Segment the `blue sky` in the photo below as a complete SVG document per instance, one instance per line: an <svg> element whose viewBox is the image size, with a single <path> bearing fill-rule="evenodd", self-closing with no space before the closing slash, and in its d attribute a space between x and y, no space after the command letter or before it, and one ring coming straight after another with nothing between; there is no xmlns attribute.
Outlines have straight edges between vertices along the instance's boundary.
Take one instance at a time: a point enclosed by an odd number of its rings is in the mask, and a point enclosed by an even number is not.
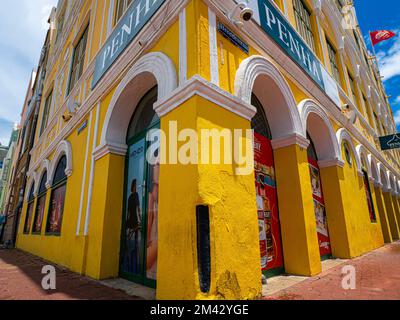
<svg viewBox="0 0 400 320"><path fill-rule="evenodd" d="M11 1L3 1L0 16L0 143L8 144L12 128L20 119L20 114L31 71L37 64L46 31L48 26L46 22L52 7L57 4L57 0L15 0ZM388 95L392 96L390 100L394 111L397 124L400 130L400 0L354 0L357 9L358 17L363 32L366 37L369 30L387 29L397 31L398 36L384 43L378 44L376 48L381 66L381 73L385 76L384 81ZM370 46L370 41L366 44Z"/></svg>
<svg viewBox="0 0 400 320"><path fill-rule="evenodd" d="M384 77L383 80L388 95L391 96L390 101L394 114L398 130L400 130L400 1L396 0L353 0L356 6L359 23L364 35L368 47L372 52L371 43L368 38L368 34L369 30L373 31L382 29L389 30L396 32L397 36L389 40L376 45L375 49L377 53L378 59L380 66L381 73Z"/></svg>
<svg viewBox="0 0 400 320"><path fill-rule="evenodd" d="M41 48L43 44L46 31L48 27L47 21L52 7L57 4L57 0L8 0L2 2L2 9L0 12L0 144L8 144L14 124L19 122L22 106L25 96L31 71L37 65Z"/></svg>

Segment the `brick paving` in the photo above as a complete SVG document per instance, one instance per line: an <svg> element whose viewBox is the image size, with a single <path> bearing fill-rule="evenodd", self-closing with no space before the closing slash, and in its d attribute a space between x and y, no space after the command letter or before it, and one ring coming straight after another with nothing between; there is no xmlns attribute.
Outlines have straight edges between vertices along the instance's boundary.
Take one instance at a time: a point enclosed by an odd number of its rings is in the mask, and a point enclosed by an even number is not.
<svg viewBox="0 0 400 320"><path fill-rule="evenodd" d="M265 298L267 300L400 300L400 242L398 241L355 259L347 261L341 265L324 272L318 276L310 278L291 287L273 294ZM356 273L356 290L344 290L342 287L342 268L347 265L351 265L355 267Z"/></svg>
<svg viewBox="0 0 400 320"><path fill-rule="evenodd" d="M55 266L57 272L56 283L57 289L53 291L46 291L42 289L41 283L44 276L41 273L43 266L51 264L38 258L23 252L16 250L4 250L0 249L0 300L136 300L140 298L130 296L122 291L110 288L102 285L95 281Z"/></svg>
<svg viewBox="0 0 400 320"><path fill-rule="evenodd" d="M343 264L328 270L318 276L307 279L286 289L273 294L263 299L270 300L343 300L347 299L356 300L400 300L400 242L395 242L356 259L347 261ZM42 290L41 283L43 276L41 272L43 266L49 264L41 259L17 250L0 250L0 300L135 300L140 298L130 296L123 291L107 287L93 280L76 274L56 266L57 274L57 290L51 291ZM356 290L344 290L341 285L342 281L342 268L346 265L351 265L355 267L357 273Z"/></svg>

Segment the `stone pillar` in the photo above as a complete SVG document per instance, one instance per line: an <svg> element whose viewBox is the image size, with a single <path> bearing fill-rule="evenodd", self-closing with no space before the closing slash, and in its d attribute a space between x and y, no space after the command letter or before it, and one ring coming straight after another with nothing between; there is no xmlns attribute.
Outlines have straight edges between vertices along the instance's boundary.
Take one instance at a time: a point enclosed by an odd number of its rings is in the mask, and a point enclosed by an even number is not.
<svg viewBox="0 0 400 320"><path fill-rule="evenodd" d="M203 162L202 155L209 156L202 145L195 157L201 161L197 164L172 164L171 157L175 153L167 151L168 163L161 166L160 171L159 200L159 214L157 298L162 300L171 299L255 299L261 294L262 282L258 222L254 170L253 142L249 141L251 162L249 173L239 175L235 164L208 164ZM161 128L167 135L167 139L174 136L169 124L175 122L179 133L183 129L189 129L200 137L205 129L218 130L251 129L250 121L210 101L195 95L165 115L161 117ZM201 292L199 277L196 210L197 205L209 207L210 225L211 282L209 292ZM182 141L177 143L178 150L184 145ZM226 155L222 151L221 160ZM204 84L198 84L200 89Z"/></svg>
<svg viewBox="0 0 400 320"><path fill-rule="evenodd" d="M95 154L95 166L92 197L89 223L88 236L86 236L86 253L83 266L86 270L86 274L91 277L97 279L104 279L118 277L119 273L120 249L121 230L125 181L124 173L125 167L125 156L121 152L117 153L111 150L107 150L105 155L101 157ZM102 153L99 148L98 153Z"/></svg>
<svg viewBox="0 0 400 320"><path fill-rule="evenodd" d="M295 135L287 138L273 141L276 172L279 208L285 268L287 273L298 275L309 276L315 275L320 273L322 269L316 228L316 224L307 152L309 141L303 137Z"/></svg>
<svg viewBox="0 0 400 320"><path fill-rule="evenodd" d="M345 206L342 197L343 191L339 182L343 179L343 162L336 160L337 164L325 167L321 163L321 177L328 223L333 256L338 258L347 259L351 259L351 252L349 236L347 228L348 223L346 220Z"/></svg>
<svg viewBox="0 0 400 320"><path fill-rule="evenodd" d="M392 243L393 241L387 212L386 207L385 200L383 196L382 187L383 187L381 183L376 183L374 184L375 196L375 201L379 215L380 220L385 243Z"/></svg>
<svg viewBox="0 0 400 320"><path fill-rule="evenodd" d="M400 234L395 211L390 190L383 190L383 195L385 203L388 219L389 224L393 240L397 240L400 239Z"/></svg>

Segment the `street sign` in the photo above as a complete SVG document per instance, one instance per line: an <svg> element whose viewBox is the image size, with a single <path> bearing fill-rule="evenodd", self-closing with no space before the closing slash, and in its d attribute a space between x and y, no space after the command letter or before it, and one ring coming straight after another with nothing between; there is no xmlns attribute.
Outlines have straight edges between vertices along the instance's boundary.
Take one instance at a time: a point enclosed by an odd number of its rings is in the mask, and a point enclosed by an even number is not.
<svg viewBox="0 0 400 320"><path fill-rule="evenodd" d="M385 136L379 138L382 151L400 148L400 133L397 133L397 134Z"/></svg>

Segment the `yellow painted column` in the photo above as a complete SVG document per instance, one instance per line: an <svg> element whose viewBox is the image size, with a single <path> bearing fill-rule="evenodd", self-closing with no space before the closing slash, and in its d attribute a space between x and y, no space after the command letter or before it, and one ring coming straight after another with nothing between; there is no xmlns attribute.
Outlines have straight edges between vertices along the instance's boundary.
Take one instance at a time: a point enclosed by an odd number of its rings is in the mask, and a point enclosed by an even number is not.
<svg viewBox="0 0 400 320"><path fill-rule="evenodd" d="M108 153L104 156L95 162L95 168L91 206L87 242L87 252L85 258L86 274L91 277L97 279L104 279L118 277L119 273L119 259L123 206L124 184L125 156Z"/></svg>
<svg viewBox="0 0 400 320"><path fill-rule="evenodd" d="M283 146L282 145L276 146L273 141L276 171L278 198L281 227L284 259L286 272L291 274L307 276L315 275L321 272L322 268L318 242L311 184L307 154L307 147L294 144Z"/></svg>
<svg viewBox="0 0 400 320"><path fill-rule="evenodd" d="M382 187L382 185L376 185L375 183L374 189L376 208L378 211L381 224L382 231L385 243L392 243L393 241L388 218L385 203L383 196Z"/></svg>
<svg viewBox="0 0 400 320"><path fill-rule="evenodd" d="M400 234L400 208L398 203L397 196L396 194L392 194L391 197L391 198L393 205L395 215L397 223L397 226L399 230L399 236Z"/></svg>
<svg viewBox="0 0 400 320"><path fill-rule="evenodd" d="M392 200L391 194L390 192L386 192L384 191L383 193L388 219L389 224L393 240L397 240L400 239L400 234L399 230Z"/></svg>
<svg viewBox="0 0 400 320"><path fill-rule="evenodd" d="M204 145L199 145L198 163L183 164L179 161L175 165L170 160L175 152L167 150L168 163L161 166L160 170L159 229L158 239L159 243L157 286L157 299L184 299L254 299L261 295L261 270L259 236L253 159L248 175L238 175L233 164L203 164L201 157ZM249 121L215 104L197 96L196 95L161 118L161 128L167 135L167 141L174 135L169 125L176 121L176 131L181 133L181 129L188 129L199 136L207 129L227 130L240 129L251 129ZM210 215L211 284L209 292L203 293L200 288L198 262L196 210L197 205L208 206ZM189 141L184 139L175 145L179 151ZM249 146L252 152L251 140ZM224 159L223 152L220 159Z"/></svg>
<svg viewBox="0 0 400 320"><path fill-rule="evenodd" d="M345 259L351 259L351 251L348 230L347 231L348 222L346 221L345 206L342 199L343 191L341 188L340 181L344 178L343 168L338 165L322 168L320 170L326 210L327 214L327 218L332 249L332 253L334 257Z"/></svg>

